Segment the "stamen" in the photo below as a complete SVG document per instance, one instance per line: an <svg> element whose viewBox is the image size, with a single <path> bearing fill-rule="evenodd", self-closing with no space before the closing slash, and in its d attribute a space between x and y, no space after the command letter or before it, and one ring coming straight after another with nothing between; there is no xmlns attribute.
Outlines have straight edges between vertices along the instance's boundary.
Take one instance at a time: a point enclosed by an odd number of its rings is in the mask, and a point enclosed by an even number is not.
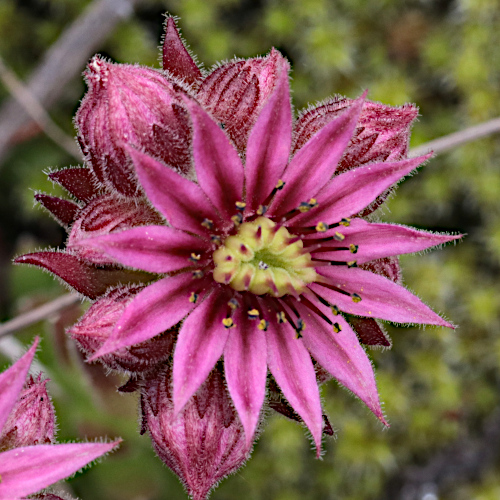
<svg viewBox="0 0 500 500"><path fill-rule="evenodd" d="M189 260L195 263L199 262L201 258L201 254L199 254L191 253Z"/></svg>
<svg viewBox="0 0 500 500"><path fill-rule="evenodd" d="M315 305L308 299L306 297L302 297L302 303L312 311L322 318L324 320L330 325L332 325L332 321ZM324 299L316 294L319 300L326 305L329 306L328 302Z"/></svg>
<svg viewBox="0 0 500 500"><path fill-rule="evenodd" d="M199 295L198 293L192 292L189 298L189 302L194 304L198 301Z"/></svg>
<svg viewBox="0 0 500 500"><path fill-rule="evenodd" d="M351 296L353 302L358 303L362 300L361 296L356 293L353 293Z"/></svg>
<svg viewBox="0 0 500 500"><path fill-rule="evenodd" d="M302 319L302 318L299 317L297 323L297 325L295 329L297 335L296 336L297 340L298 339L303 337L302 332L305 330L306 324Z"/></svg>
<svg viewBox="0 0 500 500"><path fill-rule="evenodd" d="M259 319L260 315L259 311L256 309L249 309L247 315L248 313L248 319L251 320L255 320Z"/></svg>
<svg viewBox="0 0 500 500"><path fill-rule="evenodd" d="M233 297L228 302L228 306L233 310L234 310L241 306L240 305L238 301Z"/></svg>
<svg viewBox="0 0 500 500"><path fill-rule="evenodd" d="M228 317L227 317L222 320L222 322L223 324L226 329L230 329L236 326L233 321L232 318Z"/></svg>
<svg viewBox="0 0 500 500"><path fill-rule="evenodd" d="M266 205L260 205L256 212L256 214L260 216L265 214L267 212L268 206Z"/></svg>
<svg viewBox="0 0 500 500"><path fill-rule="evenodd" d="M297 215L301 213L305 213L318 206L318 202L315 198L311 198L308 202L301 202L297 208L291 210L285 214L281 220L282 223L286 221L291 219Z"/></svg>
<svg viewBox="0 0 500 500"><path fill-rule="evenodd" d="M280 179L277 183L275 187L263 203L262 206L268 207L271 201L279 190L283 189L284 185L285 187L285 182L284 182Z"/></svg>
<svg viewBox="0 0 500 500"><path fill-rule="evenodd" d="M311 267L320 266L332 265L333 266L341 266L348 265L346 266L350 268L354 267L357 267L357 261L333 261L322 259L312 258L311 261Z"/></svg>
<svg viewBox="0 0 500 500"><path fill-rule="evenodd" d="M287 322L286 314L284 311L280 311L276 314L278 322L278 323L282 324Z"/></svg>
<svg viewBox="0 0 500 500"><path fill-rule="evenodd" d="M205 218L202 222L201 225L206 228L210 230L213 229L214 225L213 226L213 221L209 219Z"/></svg>
<svg viewBox="0 0 500 500"><path fill-rule="evenodd" d="M269 324L265 319L261 319L258 325L258 329L263 331L267 331Z"/></svg>
<svg viewBox="0 0 500 500"><path fill-rule="evenodd" d="M349 247L349 251L354 254L357 253L359 246L354 244L350 244Z"/></svg>
<svg viewBox="0 0 500 500"><path fill-rule="evenodd" d="M246 203L241 201L237 201L235 204L237 210L243 212L246 206Z"/></svg>
<svg viewBox="0 0 500 500"><path fill-rule="evenodd" d="M211 235L210 238L213 243L218 246L220 246L222 242L221 237L217 235Z"/></svg>
<svg viewBox="0 0 500 500"><path fill-rule="evenodd" d="M329 228L329 226L323 222L319 222L315 227L315 230L318 232L326 232Z"/></svg>
<svg viewBox="0 0 500 500"><path fill-rule="evenodd" d="M196 270L192 272L192 278L195 279L203 278L204 274L203 270Z"/></svg>
<svg viewBox="0 0 500 500"><path fill-rule="evenodd" d="M333 329L335 333L339 333L342 329L339 323L337 322L333 324Z"/></svg>
<svg viewBox="0 0 500 500"><path fill-rule="evenodd" d="M316 281L316 284L332 290L347 296L351 296L351 293L348 292L336 286L324 281Z"/></svg>
<svg viewBox="0 0 500 500"><path fill-rule="evenodd" d="M243 221L243 216L241 213L237 213L237 214L231 217L231 219L235 225L235 226L239 226Z"/></svg>
<svg viewBox="0 0 500 500"><path fill-rule="evenodd" d="M288 229L295 234L309 234L317 232L325 232L328 230L342 225L346 227L350 225L350 219L343 218L340 222L329 224L325 224L327 223L321 221L315 226L298 227L294 227L290 226ZM344 239L344 237L341 238Z"/></svg>

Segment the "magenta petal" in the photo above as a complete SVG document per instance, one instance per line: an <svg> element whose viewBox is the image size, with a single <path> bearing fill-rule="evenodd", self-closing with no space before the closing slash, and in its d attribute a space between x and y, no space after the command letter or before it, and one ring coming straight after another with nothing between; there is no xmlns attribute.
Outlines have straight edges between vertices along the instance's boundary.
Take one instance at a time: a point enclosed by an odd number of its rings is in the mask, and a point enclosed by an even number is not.
<svg viewBox="0 0 500 500"><path fill-rule="evenodd" d="M305 306L298 304L298 309L306 325L303 335L304 344L310 352L314 359L344 386L358 396L382 422L386 424L380 404L373 369L371 363L359 342L356 335L347 322L341 315L336 316L334 320L341 328L340 332L334 333L332 327ZM332 314L318 303L317 305L328 317Z"/></svg>
<svg viewBox="0 0 500 500"><path fill-rule="evenodd" d="M355 129L364 101L364 94L352 107L348 109L340 116L328 124L312 137L295 155L283 174L282 179L285 183L285 187L275 195L271 212L275 214L283 214L296 207L302 202L314 197L318 192L333 175Z"/></svg>
<svg viewBox="0 0 500 500"><path fill-rule="evenodd" d="M109 452L121 442L116 441L111 443L86 443L47 445L39 445L12 449L12 450L0 453L0 469L1 473L0 492L0 500L12 500L23 495L29 495L49 486L54 483L71 475L86 465L104 454Z"/></svg>
<svg viewBox="0 0 500 500"><path fill-rule="evenodd" d="M4 372L0 374L0 434L9 416L17 401L21 391L25 383L27 374L34 356L38 343L38 336L31 347L20 359Z"/></svg>
<svg viewBox="0 0 500 500"><path fill-rule="evenodd" d="M165 273L192 266L193 262L188 259L193 253L199 256L200 250L204 252L207 248L207 243L199 238L173 228L165 226L142 226L119 232L79 241L77 245L92 248L103 252L122 265L154 273Z"/></svg>
<svg viewBox="0 0 500 500"><path fill-rule="evenodd" d="M191 273L183 273L176 276L164 278L141 291L128 305L107 341L103 345L89 360L90 361L115 351L123 347L138 344L152 338L170 328L184 318L196 305L189 300L192 291L199 293L201 300L202 290L197 288L206 286L206 282L199 280L193 280Z"/></svg>
<svg viewBox="0 0 500 500"><path fill-rule="evenodd" d="M198 103L186 98L185 102L190 112L193 128L193 154L195 167L199 184L222 215L230 217L236 213L235 203L242 200L244 174L243 166L236 150L220 127L206 112Z"/></svg>
<svg viewBox="0 0 500 500"><path fill-rule="evenodd" d="M228 297L216 290L184 321L180 331L174 354L173 369L173 391L174 413L178 414L208 376L223 352L228 335L239 335L239 324L230 330L223 325L222 320L226 317Z"/></svg>
<svg viewBox="0 0 500 500"><path fill-rule="evenodd" d="M173 17L168 17L166 22L164 42L163 43L163 69L167 71L172 75L185 81L190 84L195 83L200 80L202 76L198 67L186 48L181 39Z"/></svg>
<svg viewBox="0 0 500 500"><path fill-rule="evenodd" d="M349 293L356 293L361 297L361 301L357 302L353 301L351 297L317 284L311 284L309 287L344 312L355 315L378 318L397 323L426 324L453 327L434 312L417 297L403 287L384 277L359 268L323 267L316 271L325 277L330 284Z"/></svg>
<svg viewBox="0 0 500 500"><path fill-rule="evenodd" d="M147 155L131 148L126 149L132 159L139 179L148 197L154 205L175 228L192 231L197 234L201 232L208 234L208 230L201 225L205 218L212 220L217 225L221 221L215 209L205 194L197 184L189 180Z"/></svg>
<svg viewBox="0 0 500 500"><path fill-rule="evenodd" d="M349 250L342 250L331 252L321 252L320 258L344 261L356 260L358 264L385 257L417 252L461 238L461 236L426 232L400 225L371 223L361 219L353 219L348 227L343 227L340 231L346 238L340 242L333 241L324 247L348 247L351 243L358 247L355 255Z"/></svg>
<svg viewBox="0 0 500 500"><path fill-rule="evenodd" d="M252 211L257 209L259 205L269 194L275 186L288 162L291 143L292 121L288 75L286 68L282 68L276 88L261 112L256 123L251 131L247 146L245 171L246 179L246 194L247 210Z"/></svg>
<svg viewBox="0 0 500 500"><path fill-rule="evenodd" d="M256 321L248 320L246 311L241 308L236 311L234 320L237 326L237 331L230 331L224 351L224 361L225 375L229 391L245 431L247 449L251 446L265 395L267 368L266 350L267 350L265 333L257 329Z"/></svg>
<svg viewBox="0 0 500 500"><path fill-rule="evenodd" d="M315 371L309 354L302 340L295 338L295 332L286 324L278 325L273 317L267 331L268 365L271 372L287 400L303 420L309 429L316 445L317 454L318 458L321 451L321 442L323 422L320 400Z"/></svg>
<svg viewBox="0 0 500 500"><path fill-rule="evenodd" d="M294 220L294 225L298 221L303 224L323 219L327 223L337 222L344 217L352 216L369 205L382 193L429 158L430 154L397 162L384 162L365 166L354 169L334 177L331 181L316 197L318 203L317 207L303 214L299 214Z"/></svg>

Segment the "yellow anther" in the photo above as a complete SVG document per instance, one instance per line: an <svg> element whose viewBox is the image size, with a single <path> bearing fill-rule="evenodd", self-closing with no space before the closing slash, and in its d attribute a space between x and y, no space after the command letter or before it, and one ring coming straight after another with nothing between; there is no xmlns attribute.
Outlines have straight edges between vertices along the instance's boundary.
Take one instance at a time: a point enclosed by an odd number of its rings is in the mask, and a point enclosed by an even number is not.
<svg viewBox="0 0 500 500"><path fill-rule="evenodd" d="M253 320L255 320L259 318L260 314L258 310L256 309L250 309L252 310L248 310L248 319Z"/></svg>
<svg viewBox="0 0 500 500"><path fill-rule="evenodd" d="M285 313L282 311L281 311L277 313L277 319L279 323L286 323L287 321Z"/></svg>
<svg viewBox="0 0 500 500"><path fill-rule="evenodd" d="M235 327L235 325L232 319L233 318L224 318L222 321L223 324L226 329L229 329Z"/></svg>
<svg viewBox="0 0 500 500"><path fill-rule="evenodd" d="M245 209L246 205L246 203L241 201L237 201L235 204L237 210L242 211Z"/></svg>
<svg viewBox="0 0 500 500"><path fill-rule="evenodd" d="M243 220L243 217L241 213L239 213L231 217L231 219L234 223L237 226L241 224Z"/></svg>
<svg viewBox="0 0 500 500"><path fill-rule="evenodd" d="M220 236L216 235L211 235L210 239L214 244L219 245L222 243Z"/></svg>
<svg viewBox="0 0 500 500"><path fill-rule="evenodd" d="M204 272L201 270L194 270L192 274L193 279L203 278L202 277L204 276Z"/></svg>
<svg viewBox="0 0 500 500"><path fill-rule="evenodd" d="M260 205L256 211L257 215L263 215L267 212L267 208L269 208L265 205Z"/></svg>
<svg viewBox="0 0 500 500"><path fill-rule="evenodd" d="M318 205L317 199L313 198L311 198L308 203L312 209Z"/></svg>
<svg viewBox="0 0 500 500"><path fill-rule="evenodd" d="M338 324L337 322L332 325L333 326L333 330L335 333L339 333L342 329L339 323Z"/></svg>
<svg viewBox="0 0 500 500"><path fill-rule="evenodd" d="M350 252L354 254L357 253L359 246L351 243L349 246L349 248Z"/></svg>
<svg viewBox="0 0 500 500"><path fill-rule="evenodd" d="M209 219L205 218L201 224L204 227L208 229L212 229L213 227L213 221Z"/></svg>
<svg viewBox="0 0 500 500"><path fill-rule="evenodd" d="M195 304L197 301L199 297L198 293L192 292L189 298L189 302Z"/></svg>
<svg viewBox="0 0 500 500"><path fill-rule="evenodd" d="M345 218L341 219L341 220L339 224L344 226L346 227L350 225L350 219L348 218Z"/></svg>
<svg viewBox="0 0 500 500"><path fill-rule="evenodd" d="M333 305L331 307L332 312L334 315L338 315L340 312L339 308L337 307L339 306Z"/></svg>
<svg viewBox="0 0 500 500"><path fill-rule="evenodd" d="M228 306L232 309L234 310L238 308L240 304L239 303L235 298L233 298L228 301Z"/></svg>
<svg viewBox="0 0 500 500"><path fill-rule="evenodd" d="M346 263L349 268L356 267L357 267L357 262L355 259L354 261L350 261Z"/></svg>
<svg viewBox="0 0 500 500"><path fill-rule="evenodd" d="M278 179L277 185L276 183L275 189L280 190L284 187L285 183L285 182L280 179L279 181Z"/></svg>
<svg viewBox="0 0 500 500"><path fill-rule="evenodd" d="M189 259L194 262L198 262L201 258L201 255L199 254L191 253L191 254Z"/></svg>
<svg viewBox="0 0 500 500"><path fill-rule="evenodd" d="M345 238L346 237L342 234L338 232L335 232L334 237L335 240L339 241L343 241Z"/></svg>
<svg viewBox="0 0 500 500"><path fill-rule="evenodd" d="M358 303L362 300L361 296L355 293L354 292L351 296L353 302Z"/></svg>
<svg viewBox="0 0 500 500"><path fill-rule="evenodd" d="M326 232L328 229L328 225L323 222L319 222L316 226L315 228L317 232Z"/></svg>
<svg viewBox="0 0 500 500"><path fill-rule="evenodd" d="M258 325L258 329L263 331L267 331L269 324L265 319L261 319Z"/></svg>

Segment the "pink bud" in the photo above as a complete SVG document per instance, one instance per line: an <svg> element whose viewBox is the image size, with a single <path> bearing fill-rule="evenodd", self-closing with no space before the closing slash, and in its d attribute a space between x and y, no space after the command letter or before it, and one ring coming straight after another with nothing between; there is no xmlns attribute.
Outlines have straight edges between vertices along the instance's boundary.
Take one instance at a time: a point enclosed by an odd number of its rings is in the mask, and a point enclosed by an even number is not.
<svg viewBox="0 0 500 500"><path fill-rule="evenodd" d="M366 101L363 106L356 131L340 163L336 174L371 162L390 161L395 161L406 158L408 147L411 125L417 116L419 110L414 106L410 104L399 107L393 107L370 101ZM293 152L297 151L318 131L352 105L356 101L339 96L324 105L309 110L302 114L297 121L294 134L295 138Z"/></svg>
<svg viewBox="0 0 500 500"><path fill-rule="evenodd" d="M172 398L170 373L166 370L147 382L143 390L141 399L144 426L149 432L155 449L159 457L180 478L192 500L205 500L213 487L223 478L239 469L248 458L243 428L231 404L230 399L225 387L220 367L217 367L206 381L178 415L174 415Z"/></svg>
<svg viewBox="0 0 500 500"><path fill-rule="evenodd" d="M82 351L91 356L100 348L109 337L116 323L124 311L127 305L144 287L124 287L113 290L95 302L78 322L67 331L78 344ZM120 349L114 353L98 358L107 368L132 373L146 372L151 370L170 356L176 336L176 329L172 329L145 342L129 347Z"/></svg>
<svg viewBox="0 0 500 500"><path fill-rule="evenodd" d="M170 82L159 72L152 69L129 65L113 64L95 56L90 63L86 72L86 79L89 89L77 113L75 121L79 132L79 140L84 154L98 179L111 189L127 196L134 196L139 189L132 165L124 150L124 145L134 146L161 160L170 166L186 173L191 169L190 150L190 132L187 118L178 98L183 92L179 86Z"/></svg>
<svg viewBox="0 0 500 500"><path fill-rule="evenodd" d="M42 380L40 374L36 380L30 375L0 435L0 451L30 445L50 443L54 442L55 420L55 416L53 406L46 390L46 384L49 379Z"/></svg>
<svg viewBox="0 0 500 500"><path fill-rule="evenodd" d="M197 97L201 105L214 116L232 140L240 153L245 149L250 130L254 124L260 111L274 89L281 71L289 71L289 65L286 59L276 50L272 49L267 57L233 61L218 67L204 79L199 89Z"/></svg>

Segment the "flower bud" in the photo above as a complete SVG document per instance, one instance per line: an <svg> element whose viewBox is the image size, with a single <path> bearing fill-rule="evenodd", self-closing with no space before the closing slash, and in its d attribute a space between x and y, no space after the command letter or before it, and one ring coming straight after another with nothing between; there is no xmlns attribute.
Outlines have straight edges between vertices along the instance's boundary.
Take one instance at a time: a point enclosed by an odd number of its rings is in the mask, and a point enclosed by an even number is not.
<svg viewBox="0 0 500 500"><path fill-rule="evenodd" d="M124 287L115 289L96 301L79 321L67 331L84 353L90 356L98 351L111 334L116 323L124 311L127 305L144 287L138 286L134 287ZM149 371L169 357L176 337L176 331L172 329L150 340L136 345L125 348L99 358L103 365L110 369L132 373L140 373Z"/></svg>
<svg viewBox="0 0 500 500"><path fill-rule="evenodd" d="M49 379L41 380L41 374L35 379L31 376L29 376L23 389L0 435L0 451L29 445L52 443L54 442L55 423L55 415L53 406L46 390L46 384Z"/></svg>
<svg viewBox="0 0 500 500"><path fill-rule="evenodd" d="M190 150L190 132L187 118L178 98L183 92L179 86L170 82L159 72L152 69L130 65L112 64L95 55L90 63L85 74L89 89L77 113L75 121L79 132L79 140L82 150L98 179L111 189L127 196L134 196L138 189L137 181L130 161L124 150L123 145L134 146L161 160L170 166L186 173L191 169Z"/></svg>
<svg viewBox="0 0 500 500"><path fill-rule="evenodd" d="M223 478L239 469L248 458L243 428L232 406L224 384L220 366L219 365L177 416L174 412L171 389L171 377L169 371L165 370L145 384L141 397L144 428L149 431L155 450L159 457L179 478L193 500L205 500L213 487Z"/></svg>

